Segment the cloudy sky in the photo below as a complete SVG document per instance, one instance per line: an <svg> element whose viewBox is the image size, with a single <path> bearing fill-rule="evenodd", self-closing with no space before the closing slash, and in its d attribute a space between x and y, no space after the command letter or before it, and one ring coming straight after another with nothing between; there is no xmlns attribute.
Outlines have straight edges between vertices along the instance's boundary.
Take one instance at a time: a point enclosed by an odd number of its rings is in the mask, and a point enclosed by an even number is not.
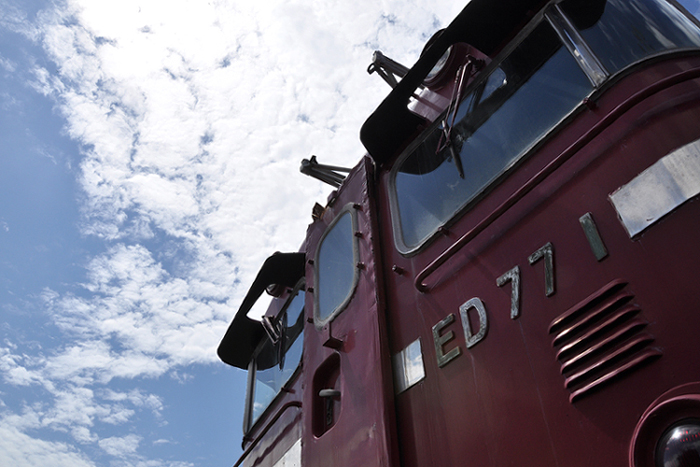
<svg viewBox="0 0 700 467"><path fill-rule="evenodd" d="M364 153L358 138L360 125L390 89L380 78L365 73L375 48L408 65L413 64L426 40L462 9L462 3L394 0L0 0L0 387L0 466L149 466L228 466L239 456L245 373L218 362L215 350L261 262L274 251L296 251L302 241L313 203L325 201L329 188L297 172L301 160L315 153L321 162L352 167Z"/></svg>

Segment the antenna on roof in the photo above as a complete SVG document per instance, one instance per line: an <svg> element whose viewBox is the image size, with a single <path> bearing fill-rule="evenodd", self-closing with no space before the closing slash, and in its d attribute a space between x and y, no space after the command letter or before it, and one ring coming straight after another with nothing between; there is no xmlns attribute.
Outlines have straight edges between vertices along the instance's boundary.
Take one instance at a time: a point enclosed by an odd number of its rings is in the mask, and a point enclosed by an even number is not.
<svg viewBox="0 0 700 467"><path fill-rule="evenodd" d="M302 159L300 170L303 174L313 177L336 188L340 186L345 179L345 175L342 175L336 172L348 173L351 169L342 167L319 164L316 159L316 156L312 156L311 159Z"/></svg>
<svg viewBox="0 0 700 467"><path fill-rule="evenodd" d="M372 62L366 71L370 74L375 72L389 84L393 89L398 83L397 78L403 78L408 73L409 69L406 67L386 56L380 51L375 51L372 58Z"/></svg>

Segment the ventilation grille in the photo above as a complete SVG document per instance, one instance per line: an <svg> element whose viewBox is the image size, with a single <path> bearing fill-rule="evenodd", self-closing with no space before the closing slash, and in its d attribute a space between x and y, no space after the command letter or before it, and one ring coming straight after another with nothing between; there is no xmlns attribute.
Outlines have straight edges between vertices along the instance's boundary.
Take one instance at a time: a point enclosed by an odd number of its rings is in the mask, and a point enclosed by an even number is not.
<svg viewBox="0 0 700 467"><path fill-rule="evenodd" d="M557 352L556 358L561 365L561 372L565 378L565 386L570 392L570 402L574 402L624 374L632 372L651 360L660 357L661 353L658 349L649 347L655 338L645 330L648 323L643 317L639 308L633 301L634 295L627 290L628 282L616 279L555 319L550 325L549 330L553 340L553 345Z"/></svg>

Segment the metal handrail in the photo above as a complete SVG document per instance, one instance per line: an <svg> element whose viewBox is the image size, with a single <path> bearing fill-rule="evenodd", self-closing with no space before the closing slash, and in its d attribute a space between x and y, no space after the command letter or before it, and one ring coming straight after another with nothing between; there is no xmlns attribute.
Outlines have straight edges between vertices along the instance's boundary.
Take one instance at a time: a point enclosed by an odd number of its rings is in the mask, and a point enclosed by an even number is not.
<svg viewBox="0 0 700 467"><path fill-rule="evenodd" d="M254 438L251 444L241 456L237 462L235 463L233 467L239 467L245 459L252 451L257 445L264 436L271 428L281 417L284 412L288 409L294 407L301 408L302 404L301 401L290 401L282 406L281 408L269 422L265 426L261 432Z"/></svg>

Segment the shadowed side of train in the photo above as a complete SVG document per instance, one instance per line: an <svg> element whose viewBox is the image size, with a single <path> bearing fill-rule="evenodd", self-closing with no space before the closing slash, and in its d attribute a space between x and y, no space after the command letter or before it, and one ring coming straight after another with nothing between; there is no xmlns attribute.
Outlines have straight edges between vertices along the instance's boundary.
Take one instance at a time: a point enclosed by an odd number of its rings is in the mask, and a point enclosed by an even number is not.
<svg viewBox="0 0 700 467"><path fill-rule="evenodd" d="M694 15L700 8L694 1L643 0L473 1L429 46L364 125L360 136L369 153L315 213L300 253L274 255L267 261L219 349L224 361L250 370L242 465L394 466L463 465L682 467L700 465L700 355L695 344L700 327L697 275L700 253L700 29ZM277 295L262 323L247 318L248 305L265 289Z"/></svg>
<svg viewBox="0 0 700 467"><path fill-rule="evenodd" d="M276 253L265 262L219 348L219 356L229 364L250 370L244 425L243 455L236 465L261 466L398 465L392 379L381 285L376 218L373 189L373 163L365 157L349 174L340 188L331 194L327 206L316 210L301 253ZM248 318L246 314L265 290L275 296L261 323Z"/></svg>

